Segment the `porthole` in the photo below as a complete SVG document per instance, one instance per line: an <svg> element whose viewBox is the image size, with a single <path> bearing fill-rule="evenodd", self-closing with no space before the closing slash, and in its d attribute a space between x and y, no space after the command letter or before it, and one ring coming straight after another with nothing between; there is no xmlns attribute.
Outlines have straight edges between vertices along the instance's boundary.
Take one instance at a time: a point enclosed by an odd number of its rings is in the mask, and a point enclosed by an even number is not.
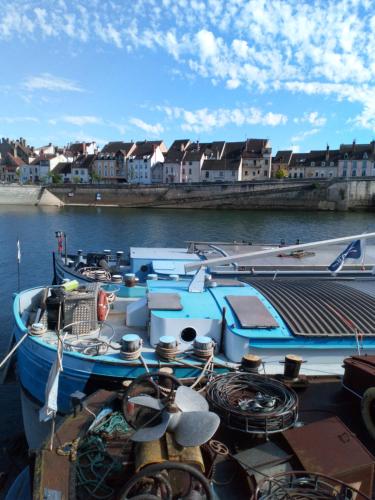
<svg viewBox="0 0 375 500"><path fill-rule="evenodd" d="M184 342L188 342L189 343L194 341L197 335L197 333L195 329L191 327L185 327L181 332L181 338Z"/></svg>

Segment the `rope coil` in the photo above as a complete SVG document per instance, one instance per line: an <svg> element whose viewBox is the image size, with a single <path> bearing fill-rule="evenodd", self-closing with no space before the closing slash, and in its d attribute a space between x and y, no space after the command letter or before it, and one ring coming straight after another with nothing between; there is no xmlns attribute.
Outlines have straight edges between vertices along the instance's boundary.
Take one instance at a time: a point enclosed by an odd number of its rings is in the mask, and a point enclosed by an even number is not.
<svg viewBox="0 0 375 500"><path fill-rule="evenodd" d="M159 344L157 344L155 350L157 354L162 360L171 361L175 359L179 353L179 351L178 346L172 347L165 347Z"/></svg>

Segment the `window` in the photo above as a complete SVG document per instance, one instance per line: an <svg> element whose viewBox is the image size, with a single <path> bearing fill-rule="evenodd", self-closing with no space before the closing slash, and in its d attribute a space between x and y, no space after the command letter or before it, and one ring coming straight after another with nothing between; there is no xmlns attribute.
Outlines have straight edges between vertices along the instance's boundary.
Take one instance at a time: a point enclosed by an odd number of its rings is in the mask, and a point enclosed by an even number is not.
<svg viewBox="0 0 375 500"><path fill-rule="evenodd" d="M222 171L220 171L219 174L220 177L224 177L224 172Z"/></svg>
<svg viewBox="0 0 375 500"><path fill-rule="evenodd" d="M323 167L325 166L325 162L323 161L321 164L322 168Z"/></svg>
<svg viewBox="0 0 375 500"><path fill-rule="evenodd" d="M343 172L343 176L346 177L347 175L347 170L344 169Z"/></svg>
<svg viewBox="0 0 375 500"><path fill-rule="evenodd" d="M246 169L245 171L245 176L249 175L248 174L248 171Z"/></svg>
<svg viewBox="0 0 375 500"><path fill-rule="evenodd" d="M303 174L304 173L300 172L299 177L302 178L303 178Z"/></svg>
<svg viewBox="0 0 375 500"><path fill-rule="evenodd" d="M75 175L79 175L79 171L77 170L75 170Z"/></svg>
<svg viewBox="0 0 375 500"><path fill-rule="evenodd" d="M366 169L362 169L362 176L366 176Z"/></svg>
<svg viewBox="0 0 375 500"><path fill-rule="evenodd" d="M315 166L315 162L313 160L311 163L312 168L313 167Z"/></svg>
<svg viewBox="0 0 375 500"><path fill-rule="evenodd" d="M185 175L185 168L182 168L182 174Z"/></svg>
<svg viewBox="0 0 375 500"><path fill-rule="evenodd" d="M256 173L257 172L253 171L253 176L257 175L256 174Z"/></svg>
<svg viewBox="0 0 375 500"><path fill-rule="evenodd" d="M352 176L355 177L356 177L357 173L356 174L356 170L353 170L352 172Z"/></svg>
<svg viewBox="0 0 375 500"><path fill-rule="evenodd" d="M266 176L267 178L268 174L267 170L266 169L264 172L264 176Z"/></svg>
<svg viewBox="0 0 375 500"><path fill-rule="evenodd" d="M193 169L189 168L189 175L192 175L192 170Z"/></svg>
<svg viewBox="0 0 375 500"><path fill-rule="evenodd" d="M144 159L144 163L147 163L147 159Z"/></svg>
<svg viewBox="0 0 375 500"><path fill-rule="evenodd" d="M315 173L315 177L318 177L319 176L319 172L317 170Z"/></svg>
<svg viewBox="0 0 375 500"><path fill-rule="evenodd" d="M189 161L189 165L192 165L192 161Z"/></svg>
<svg viewBox="0 0 375 500"><path fill-rule="evenodd" d="M168 175L168 167L166 167L166 172Z"/></svg>
<svg viewBox="0 0 375 500"><path fill-rule="evenodd" d="M365 160L363 160L362 163L362 169L366 169L367 165L367 161Z"/></svg>
<svg viewBox="0 0 375 500"><path fill-rule="evenodd" d="M209 178L209 171L206 171L205 174L205 178Z"/></svg>
<svg viewBox="0 0 375 500"><path fill-rule="evenodd" d="M236 176L235 175L235 171L232 171L232 177Z"/></svg>
<svg viewBox="0 0 375 500"><path fill-rule="evenodd" d="M344 160L344 161L343 165L344 169L348 169L347 168L348 163L347 160Z"/></svg>
<svg viewBox="0 0 375 500"><path fill-rule="evenodd" d="M352 163L352 168L356 169L357 167L357 160L353 160Z"/></svg>
<svg viewBox="0 0 375 500"><path fill-rule="evenodd" d="M334 167L334 163L332 160L330 163L331 168L333 165Z"/></svg>

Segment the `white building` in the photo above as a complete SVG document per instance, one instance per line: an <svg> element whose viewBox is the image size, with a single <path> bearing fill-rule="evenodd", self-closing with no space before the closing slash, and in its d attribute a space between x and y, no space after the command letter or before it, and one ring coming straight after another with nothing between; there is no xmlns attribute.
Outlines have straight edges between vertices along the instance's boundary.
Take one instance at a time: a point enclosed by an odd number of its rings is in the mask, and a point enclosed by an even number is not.
<svg viewBox="0 0 375 500"><path fill-rule="evenodd" d="M268 139L247 139L245 145L242 155L243 162L242 163L242 180L246 181L257 180L268 180L271 176L272 148Z"/></svg>
<svg viewBox="0 0 375 500"><path fill-rule="evenodd" d="M56 155L41 155L34 160L30 165L22 165L19 169L19 176L21 184L28 183L47 183L51 181L50 174L53 170L58 164L67 162L67 158L61 154Z"/></svg>
<svg viewBox="0 0 375 500"><path fill-rule="evenodd" d="M152 184L152 168L158 163L164 163L164 153L168 151L163 141L143 141L141 142L137 142L134 151L129 155L128 162L128 182L134 184Z"/></svg>

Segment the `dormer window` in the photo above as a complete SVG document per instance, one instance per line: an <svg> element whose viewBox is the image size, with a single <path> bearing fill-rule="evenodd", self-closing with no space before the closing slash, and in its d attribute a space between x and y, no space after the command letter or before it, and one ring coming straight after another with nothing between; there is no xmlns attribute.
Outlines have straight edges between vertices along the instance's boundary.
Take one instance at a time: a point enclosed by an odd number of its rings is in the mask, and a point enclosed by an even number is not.
<svg viewBox="0 0 375 500"><path fill-rule="evenodd" d="M366 152L365 152L363 156L364 157L362 158L367 160L368 158L368 156Z"/></svg>
<svg viewBox="0 0 375 500"><path fill-rule="evenodd" d="M311 163L312 168L313 167L315 166L315 162L313 160Z"/></svg>
<svg viewBox="0 0 375 500"><path fill-rule="evenodd" d="M346 152L344 155L344 159L348 159L348 155Z"/></svg>

